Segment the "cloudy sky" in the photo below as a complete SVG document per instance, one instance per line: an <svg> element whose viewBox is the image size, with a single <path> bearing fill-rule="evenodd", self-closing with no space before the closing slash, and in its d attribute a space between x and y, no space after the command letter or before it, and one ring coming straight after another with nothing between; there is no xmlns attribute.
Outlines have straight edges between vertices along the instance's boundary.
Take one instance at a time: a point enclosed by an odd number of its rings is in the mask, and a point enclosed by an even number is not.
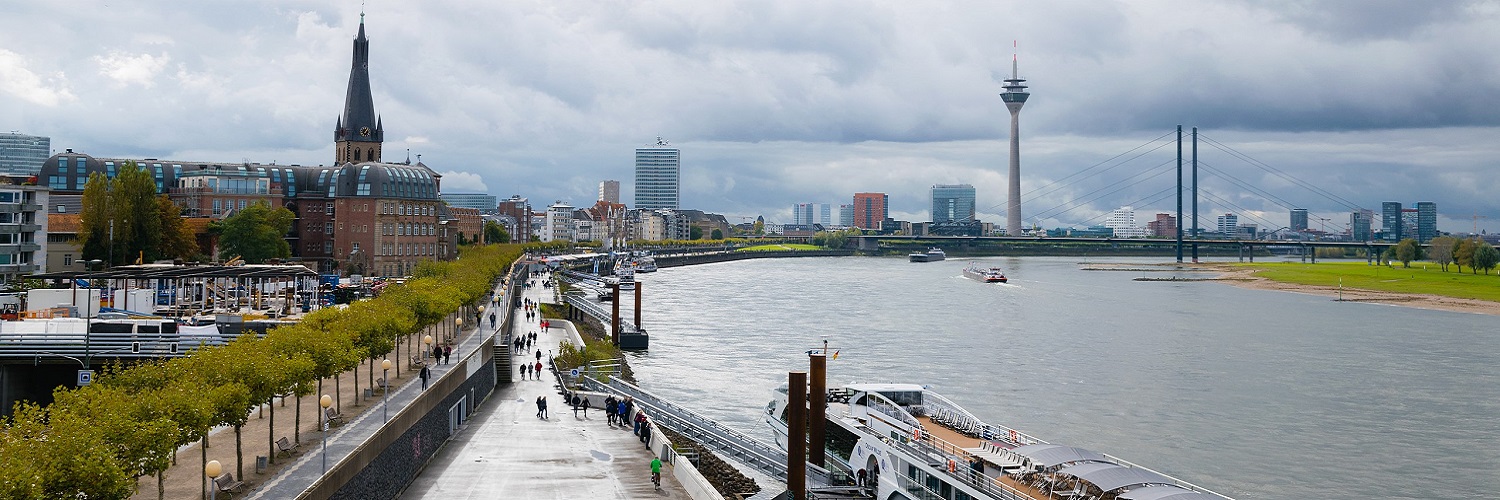
<svg viewBox="0 0 1500 500"><path fill-rule="evenodd" d="M1500 21L1496 2L1382 0L934 2L844 1L369 1L364 4L377 111L386 119L386 159L402 160L407 149L445 176L444 191L481 191L503 197L518 193L540 206L559 200L582 206L593 202L600 179L619 179L630 202L634 149L663 137L683 150L683 207L786 222L794 202L848 203L853 192L889 192L895 217L927 221L931 184L973 183L983 220L1004 223L1009 116L997 94L1011 71L1013 41L1019 41L1020 72L1033 92L1022 114L1023 217L1047 227L1100 223L1109 209L1134 204L1141 218L1176 207L1171 195L1175 146L1158 140L1178 125L1199 127L1206 139L1200 146L1203 215L1237 212L1244 222L1283 226L1290 206L1309 208L1331 230L1342 230L1352 206L1378 210L1381 201L1437 201L1444 231L1479 228L1500 229ZM340 112L362 3L305 0L8 2L0 38L0 130L50 136L54 146L104 156L326 164L333 158L332 130Z"/></svg>

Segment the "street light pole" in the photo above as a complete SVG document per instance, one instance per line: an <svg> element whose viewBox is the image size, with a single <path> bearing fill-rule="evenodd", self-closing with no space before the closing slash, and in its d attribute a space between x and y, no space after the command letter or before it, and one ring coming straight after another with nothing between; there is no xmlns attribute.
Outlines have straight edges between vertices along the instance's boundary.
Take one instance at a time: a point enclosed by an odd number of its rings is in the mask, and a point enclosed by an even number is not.
<svg viewBox="0 0 1500 500"><path fill-rule="evenodd" d="M205 481L212 482L222 471L222 467L219 461L213 460L206 463L204 468L205 476ZM208 489L210 496L210 500L215 498L217 489L218 489L216 484L208 484L207 490Z"/></svg>
<svg viewBox="0 0 1500 500"><path fill-rule="evenodd" d="M333 400L331 396L325 394L320 397L319 403L322 408L320 414L320 418L322 434L322 470L325 475L327 471L327 466L326 445L328 429L327 410L333 404Z"/></svg>
<svg viewBox="0 0 1500 500"><path fill-rule="evenodd" d="M388 377L389 371L393 363L388 359L384 359L381 363L384 379L383 409L384 422L388 422L388 401L391 382Z"/></svg>

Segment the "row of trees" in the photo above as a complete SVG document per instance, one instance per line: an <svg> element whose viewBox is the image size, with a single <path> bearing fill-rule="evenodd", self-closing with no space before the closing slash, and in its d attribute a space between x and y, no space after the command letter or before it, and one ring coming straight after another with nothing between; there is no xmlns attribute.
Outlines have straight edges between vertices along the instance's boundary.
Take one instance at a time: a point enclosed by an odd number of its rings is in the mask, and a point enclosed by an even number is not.
<svg viewBox="0 0 1500 500"><path fill-rule="evenodd" d="M1390 249L1390 258L1402 262L1403 267L1409 267L1412 261L1426 259L1439 264L1445 273L1450 265L1456 265L1460 273L1464 267L1470 267L1472 275L1482 271L1486 274L1500 264L1500 250L1478 238L1461 239L1449 236L1443 236L1430 240L1425 251L1414 239L1404 239Z"/></svg>
<svg viewBox="0 0 1500 500"><path fill-rule="evenodd" d="M300 323L275 328L262 337L248 333L221 347L202 347L185 357L105 369L91 386L56 389L51 406L22 402L0 428L0 498L126 498L134 494L136 477L155 475L160 485L178 447L205 439L210 429L223 424L236 429L236 477L243 477L243 449L240 431L255 408L266 403L274 429L274 405L268 405L277 395L291 394L298 398L322 392L323 380L369 363L371 380L377 361L398 348L401 337L415 334L482 298L524 249L517 244L466 248L456 262L424 262L404 285L391 285L378 298L309 313ZM268 432L266 455L275 460L274 434ZM299 403L296 427L302 426Z"/></svg>

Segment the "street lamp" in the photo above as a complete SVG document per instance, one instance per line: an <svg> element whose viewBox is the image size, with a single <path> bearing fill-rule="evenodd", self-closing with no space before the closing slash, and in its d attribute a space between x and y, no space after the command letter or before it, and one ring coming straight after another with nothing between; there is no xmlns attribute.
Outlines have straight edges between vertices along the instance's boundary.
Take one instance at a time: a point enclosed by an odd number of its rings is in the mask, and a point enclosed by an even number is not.
<svg viewBox="0 0 1500 500"><path fill-rule="evenodd" d="M213 460L206 463L204 467L205 479L206 481L211 482L220 475L222 471L222 467L219 461ZM210 493L210 499L212 499L216 496L217 486L218 485L209 483L207 488Z"/></svg>
<svg viewBox="0 0 1500 500"><path fill-rule="evenodd" d="M448 340L451 341L459 335L462 330L463 320L460 316L460 318L455 318L455 330Z"/></svg>
<svg viewBox="0 0 1500 500"><path fill-rule="evenodd" d="M434 340L431 335L425 335L422 340L424 347L424 351L423 358L425 359L428 353L432 352L431 346Z"/></svg>
<svg viewBox="0 0 1500 500"><path fill-rule="evenodd" d="M320 415L322 435L322 461L323 473L326 474L327 466L326 445L328 430L327 411L333 404L333 398L329 395L325 394L320 397L319 403L322 408Z"/></svg>
<svg viewBox="0 0 1500 500"><path fill-rule="evenodd" d="M388 373L392 366L392 362L388 359L384 359L381 363L384 378L383 412L384 420L388 423L388 396L391 383L388 377Z"/></svg>

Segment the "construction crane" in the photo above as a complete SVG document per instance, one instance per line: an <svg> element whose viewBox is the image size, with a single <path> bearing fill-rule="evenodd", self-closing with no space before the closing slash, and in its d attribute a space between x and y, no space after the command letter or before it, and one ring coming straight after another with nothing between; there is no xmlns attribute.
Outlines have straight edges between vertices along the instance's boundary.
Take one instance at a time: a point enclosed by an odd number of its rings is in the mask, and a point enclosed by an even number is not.
<svg viewBox="0 0 1500 500"><path fill-rule="evenodd" d="M1473 223L1473 235L1478 235L1479 233L1477 227L1477 221L1480 219L1488 219L1488 216L1478 215L1477 211L1471 216Z"/></svg>

